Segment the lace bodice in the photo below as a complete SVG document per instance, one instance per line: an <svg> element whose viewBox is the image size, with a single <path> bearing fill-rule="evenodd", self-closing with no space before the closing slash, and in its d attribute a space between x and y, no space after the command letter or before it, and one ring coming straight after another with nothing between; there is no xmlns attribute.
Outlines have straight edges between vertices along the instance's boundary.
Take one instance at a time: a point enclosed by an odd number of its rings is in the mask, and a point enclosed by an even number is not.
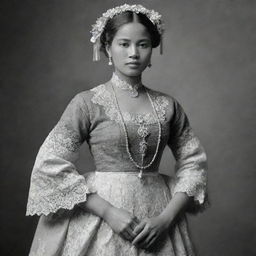
<svg viewBox="0 0 256 256"><path fill-rule="evenodd" d="M138 170L130 160L127 154L125 146L125 137L120 125L120 119L113 97L104 84L87 91L82 92L75 96L64 112L60 120L49 134L39 151L32 173L30 190L27 208L27 215L40 214L47 214L57 211L62 208L70 209L75 205L86 200L87 194L96 192L93 187L89 186L85 178L78 173L74 164L78 156L78 151L81 144L87 142L95 162L97 172L129 172ZM206 188L206 158L205 153L198 139L194 134L189 124L187 117L182 108L176 100L169 96L149 89L149 93L151 97L161 124L161 141L157 157L149 169L144 171L157 172L163 151L166 145L170 147L177 161L176 167L175 185L172 189L172 193L183 192L195 198L195 203L200 209L205 202ZM139 141L138 131L142 124L147 127L149 134L147 139L148 149L145 158L146 164L150 161L155 151L158 133L158 126L154 116L151 112L144 115L134 115L125 111L123 116L127 126L131 152L135 160L139 161L140 157L139 150Z"/></svg>
<svg viewBox="0 0 256 256"><path fill-rule="evenodd" d="M101 105L105 110L105 112L111 120L115 121L119 123L121 122L114 100L113 96L106 88L105 84L103 84L99 86L92 89L90 90L95 93L92 98L93 103ZM139 125L142 121L146 124L152 124L157 122L154 117L153 113L138 114L132 114L126 111L127 112L123 112L123 116L125 121L131 123L132 123ZM166 110L169 103L166 97L162 96L157 93L151 90L151 94L153 98L154 103L159 119L163 122L166 118Z"/></svg>

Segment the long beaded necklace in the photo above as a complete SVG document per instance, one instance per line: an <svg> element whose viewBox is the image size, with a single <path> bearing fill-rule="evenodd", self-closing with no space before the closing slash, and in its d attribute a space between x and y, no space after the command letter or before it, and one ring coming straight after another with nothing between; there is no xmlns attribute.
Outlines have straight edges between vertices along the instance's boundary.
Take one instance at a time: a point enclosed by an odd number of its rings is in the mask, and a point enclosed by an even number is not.
<svg viewBox="0 0 256 256"><path fill-rule="evenodd" d="M145 125L143 120L141 120L139 130L138 128L138 133L142 140L140 143L140 148L139 152L141 153L141 164L138 164L134 159L131 154L129 147L129 143L128 134L124 120L124 119L119 106L115 91L112 84L111 85L114 96L116 105L121 122L124 133L125 134L126 150L130 160L131 160L136 167L140 170L138 176L141 180L143 173L143 171L148 168L152 165L158 153L159 148L161 140L161 124L154 105L152 100L146 88L144 86L147 95L151 104L155 116L157 120L158 126L158 137L156 149L153 157L151 161L146 165L144 165L144 160L146 153L147 149L147 145L146 138L149 134L149 133L146 126Z"/></svg>

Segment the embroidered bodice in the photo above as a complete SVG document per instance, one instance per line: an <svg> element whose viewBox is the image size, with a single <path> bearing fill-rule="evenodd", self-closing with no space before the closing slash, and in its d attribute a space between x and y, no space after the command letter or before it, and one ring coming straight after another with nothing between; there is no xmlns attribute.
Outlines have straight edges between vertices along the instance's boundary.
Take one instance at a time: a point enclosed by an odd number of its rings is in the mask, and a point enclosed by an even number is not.
<svg viewBox="0 0 256 256"><path fill-rule="evenodd" d="M48 214L61 208L70 209L75 205L86 200L87 194L95 192L93 188L87 185L85 178L77 172L74 163L78 156L78 150L83 141L87 142L95 162L97 172L124 172L139 171L129 158L125 146L125 137L121 127L121 121L112 94L106 89L106 85L102 84L90 90L82 92L75 96L65 110L60 120L47 137L40 149L33 169L27 209L27 215L40 214ZM151 167L144 172L157 172L163 151L166 145L170 147L177 161L176 168L176 184L171 193L186 192L189 196L193 196L199 208L204 204L206 192L206 158L205 153L198 139L194 134L189 124L187 117L178 102L170 96L148 89L150 95L161 124L161 140L157 156ZM138 150L140 141L138 133L140 127L146 126L149 133L147 140L148 145L145 163L149 162L155 152L158 133L158 123L152 112L135 115L124 111L123 116L126 125L129 138L130 148L133 158L139 162L140 154Z"/></svg>
<svg viewBox="0 0 256 256"><path fill-rule="evenodd" d="M95 93L92 98L93 103L101 105L105 110L106 114L110 119L119 123L121 122L114 100L113 96L106 88L105 84L102 84L90 90ZM122 113L125 121L131 123L133 123L139 125L142 121L147 124L151 124L156 123L156 120L152 112L151 113L139 114L132 114L126 111ZM151 91L151 95L153 99L157 113L159 118L162 122L165 120L166 116L166 110L169 103L167 98L154 91Z"/></svg>

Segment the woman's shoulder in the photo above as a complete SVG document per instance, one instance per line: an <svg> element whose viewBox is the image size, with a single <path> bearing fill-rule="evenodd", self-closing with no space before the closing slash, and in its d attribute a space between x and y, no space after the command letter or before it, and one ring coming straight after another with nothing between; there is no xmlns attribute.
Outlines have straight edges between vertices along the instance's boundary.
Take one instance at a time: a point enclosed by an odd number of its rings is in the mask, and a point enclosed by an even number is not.
<svg viewBox="0 0 256 256"><path fill-rule="evenodd" d="M91 112L92 108L92 106L93 98L95 94L94 90L100 89L99 88L103 85L98 85L90 89L85 90L77 93L72 96L70 101L66 108L70 111L72 111L74 112L82 110L82 112Z"/></svg>
<svg viewBox="0 0 256 256"><path fill-rule="evenodd" d="M168 104L172 106L172 105L176 103L177 101L172 95L168 94L167 93L152 89L147 87L148 90L150 94L151 95L157 99L163 100L168 102Z"/></svg>
<svg viewBox="0 0 256 256"><path fill-rule="evenodd" d="M91 88L80 92L75 95L74 98L78 99L76 100L81 100L87 103L87 104L91 102L92 99L95 95L96 94L100 92L101 90L102 92L105 86L103 85L105 84L99 84L101 85L97 85Z"/></svg>

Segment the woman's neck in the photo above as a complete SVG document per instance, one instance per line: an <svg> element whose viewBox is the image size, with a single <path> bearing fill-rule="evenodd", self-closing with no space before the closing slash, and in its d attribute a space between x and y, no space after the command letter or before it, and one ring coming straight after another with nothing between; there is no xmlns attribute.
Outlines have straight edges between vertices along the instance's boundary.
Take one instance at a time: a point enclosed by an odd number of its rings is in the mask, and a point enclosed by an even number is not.
<svg viewBox="0 0 256 256"><path fill-rule="evenodd" d="M118 76L119 80L120 78L121 80L126 82L132 86L136 85L141 84L141 75L137 76L127 76L123 74L117 70L114 71L114 73Z"/></svg>

